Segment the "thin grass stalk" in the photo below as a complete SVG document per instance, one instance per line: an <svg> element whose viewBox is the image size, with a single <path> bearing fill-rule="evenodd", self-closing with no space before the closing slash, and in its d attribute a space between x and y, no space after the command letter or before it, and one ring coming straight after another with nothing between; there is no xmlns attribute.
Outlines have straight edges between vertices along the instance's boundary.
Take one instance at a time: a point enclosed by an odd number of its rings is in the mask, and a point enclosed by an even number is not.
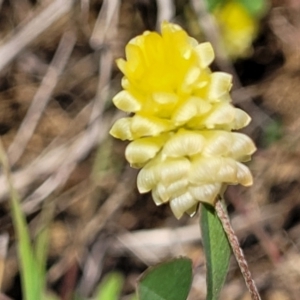
<svg viewBox="0 0 300 300"><path fill-rule="evenodd" d="M2 166L2 170L6 178L9 191L10 195L10 201L12 218L18 241L17 248L20 266L21 280L23 295L25 300L40 300L42 286L41 285L41 279L36 271L36 264L34 260L34 256L33 251L31 244L29 230L26 221L25 217L21 209L20 200L19 196L16 190L14 189L8 158L6 153L1 138L0 141L0 162Z"/></svg>

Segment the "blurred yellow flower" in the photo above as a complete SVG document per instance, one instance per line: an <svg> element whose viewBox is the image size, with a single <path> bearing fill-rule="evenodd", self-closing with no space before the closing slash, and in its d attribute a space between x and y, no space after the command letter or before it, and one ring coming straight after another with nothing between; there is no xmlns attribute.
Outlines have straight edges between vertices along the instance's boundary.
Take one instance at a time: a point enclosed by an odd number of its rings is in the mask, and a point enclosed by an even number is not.
<svg viewBox="0 0 300 300"><path fill-rule="evenodd" d="M247 186L252 185L252 177L248 168L240 163L250 159L251 154L255 151L255 146L250 138L243 134L230 131L242 128L250 122L250 117L243 111L232 106L229 92L231 85L231 75L220 72L211 72L208 66L214 60L214 51L209 43L199 43L188 35L180 26L163 21L160 34L147 31L129 42L126 47L126 59L117 59L117 65L125 75L122 81L123 90L113 98L115 106L131 115L117 120L109 133L119 139L132 141L127 147L125 155L132 167L142 168L138 176L137 185L141 193L152 191L153 199L157 205L168 202L175 216L179 218L186 212L192 216L196 211L200 201L214 205L217 195L223 192L227 184L241 184Z"/></svg>
<svg viewBox="0 0 300 300"><path fill-rule="evenodd" d="M234 59L239 57L243 57L248 55L251 49L251 45L258 32L258 27L259 23L258 19L250 15L243 5L236 1L227 1L224 5L218 6L213 12L220 29L221 35L223 39L225 48L229 56Z"/></svg>

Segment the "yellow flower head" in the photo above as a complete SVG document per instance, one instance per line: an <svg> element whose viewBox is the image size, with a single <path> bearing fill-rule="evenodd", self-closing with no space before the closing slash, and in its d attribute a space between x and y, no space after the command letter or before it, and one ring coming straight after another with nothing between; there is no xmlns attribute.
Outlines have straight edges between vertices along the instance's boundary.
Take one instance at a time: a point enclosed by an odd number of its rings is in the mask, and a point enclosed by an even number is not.
<svg viewBox="0 0 300 300"><path fill-rule="evenodd" d="M244 7L243 5L236 1L229 1L222 5L216 9L213 13L219 25L222 37L224 41L224 45L230 57L234 58L243 57L248 55L251 49L251 45L254 39L257 35L258 31L259 20L253 16L250 15Z"/></svg>
<svg viewBox="0 0 300 300"><path fill-rule="evenodd" d="M129 42L126 47L126 61L118 58L117 65L125 75L122 81L123 90L113 98L114 104L120 109L132 115L118 120L113 126L110 132L116 138L132 141L127 147L125 155L132 167L141 168L137 181L138 188L141 193L152 191L153 199L157 205L168 202L175 216L179 219L185 211L192 216L196 211L200 201L214 205L216 196L223 191L227 184L241 184L247 186L252 185L252 177L248 168L240 162L249 160L251 155L256 149L251 139L245 135L230 131L246 126L250 121L250 117L243 111L233 106L229 94L231 86L231 75L220 72L211 72L208 66L214 60L214 51L209 43L199 43L188 35L180 26L165 21L161 27L161 34L147 31Z"/></svg>

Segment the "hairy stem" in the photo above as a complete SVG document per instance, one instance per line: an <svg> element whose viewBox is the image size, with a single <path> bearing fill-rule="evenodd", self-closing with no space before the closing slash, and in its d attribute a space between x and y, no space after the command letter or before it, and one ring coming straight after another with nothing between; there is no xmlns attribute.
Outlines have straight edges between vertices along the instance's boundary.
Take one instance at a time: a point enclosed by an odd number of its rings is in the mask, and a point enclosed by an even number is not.
<svg viewBox="0 0 300 300"><path fill-rule="evenodd" d="M226 211L223 206L221 200L218 200L215 207L218 216L227 235L230 244L243 276L247 287L251 295L252 300L261 300L258 290L253 279L243 252L240 246L236 235L230 223L230 221Z"/></svg>

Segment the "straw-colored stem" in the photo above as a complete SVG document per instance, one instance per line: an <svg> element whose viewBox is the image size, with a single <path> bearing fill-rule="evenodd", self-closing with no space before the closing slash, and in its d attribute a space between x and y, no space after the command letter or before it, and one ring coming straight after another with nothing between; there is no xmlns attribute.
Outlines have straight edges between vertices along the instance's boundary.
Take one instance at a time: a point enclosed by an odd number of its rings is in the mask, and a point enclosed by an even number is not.
<svg viewBox="0 0 300 300"><path fill-rule="evenodd" d="M227 235L230 244L243 276L247 287L251 295L252 300L261 300L258 290L253 279L243 252L240 246L236 235L230 223L227 213L224 208L222 202L218 200L215 208L218 216Z"/></svg>

